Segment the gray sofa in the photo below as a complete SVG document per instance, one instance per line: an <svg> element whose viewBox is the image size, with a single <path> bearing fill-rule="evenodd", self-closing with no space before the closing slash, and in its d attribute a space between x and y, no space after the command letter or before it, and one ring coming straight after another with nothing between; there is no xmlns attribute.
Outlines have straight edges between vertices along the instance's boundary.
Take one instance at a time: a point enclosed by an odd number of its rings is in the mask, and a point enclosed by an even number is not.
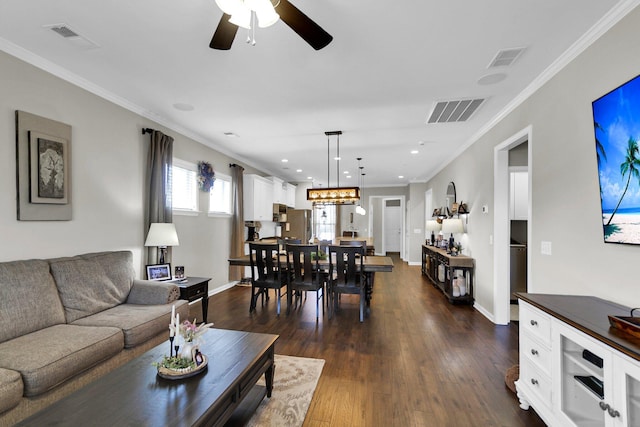
<svg viewBox="0 0 640 427"><path fill-rule="evenodd" d="M72 257L41 260L36 259L0 263L0 425L11 425L37 411L167 339L172 305L184 320L189 317L188 301L178 300L179 288L174 284L135 279L131 251L118 251L86 254Z"/></svg>

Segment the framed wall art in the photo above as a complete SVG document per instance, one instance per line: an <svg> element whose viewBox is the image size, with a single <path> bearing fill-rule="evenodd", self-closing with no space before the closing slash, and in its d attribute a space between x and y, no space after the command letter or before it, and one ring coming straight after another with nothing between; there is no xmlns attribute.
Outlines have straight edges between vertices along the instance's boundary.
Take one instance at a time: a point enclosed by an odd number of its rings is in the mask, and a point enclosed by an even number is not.
<svg viewBox="0 0 640 427"><path fill-rule="evenodd" d="M17 193L17 220L25 221L72 220L71 160L71 126L66 124L21 111L16 111Z"/></svg>

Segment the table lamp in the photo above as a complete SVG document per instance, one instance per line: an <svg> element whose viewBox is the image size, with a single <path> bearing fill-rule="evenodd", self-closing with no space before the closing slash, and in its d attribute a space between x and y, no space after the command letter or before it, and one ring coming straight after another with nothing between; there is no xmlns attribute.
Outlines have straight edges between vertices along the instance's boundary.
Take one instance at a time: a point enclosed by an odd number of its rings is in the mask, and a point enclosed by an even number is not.
<svg viewBox="0 0 640 427"><path fill-rule="evenodd" d="M448 219L444 219L442 225L442 232L445 234L450 234L449 243L449 249L453 248L454 244L454 240L453 233L464 233L464 226L462 220L458 218L450 218Z"/></svg>
<svg viewBox="0 0 640 427"><path fill-rule="evenodd" d="M428 220L426 224L426 229L431 232L431 244L435 246L435 232L439 232L440 231L442 227L440 223L436 220Z"/></svg>
<svg viewBox="0 0 640 427"><path fill-rule="evenodd" d="M149 229L145 243L145 246L157 246L159 250L159 255L158 264L164 264L165 262L166 250L168 246L178 246L179 242L174 223L152 223Z"/></svg>

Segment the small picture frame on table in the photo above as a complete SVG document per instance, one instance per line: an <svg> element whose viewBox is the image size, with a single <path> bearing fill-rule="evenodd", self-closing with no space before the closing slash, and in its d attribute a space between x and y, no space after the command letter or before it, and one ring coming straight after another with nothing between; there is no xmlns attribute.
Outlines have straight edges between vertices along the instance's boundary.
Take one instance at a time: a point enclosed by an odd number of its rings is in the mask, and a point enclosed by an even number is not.
<svg viewBox="0 0 640 427"><path fill-rule="evenodd" d="M175 266L175 279L184 279L185 277L185 271L184 266Z"/></svg>
<svg viewBox="0 0 640 427"><path fill-rule="evenodd" d="M170 264L166 263L167 264L157 264L147 265L146 270L147 280L159 281L163 281L172 280L171 272L171 268Z"/></svg>

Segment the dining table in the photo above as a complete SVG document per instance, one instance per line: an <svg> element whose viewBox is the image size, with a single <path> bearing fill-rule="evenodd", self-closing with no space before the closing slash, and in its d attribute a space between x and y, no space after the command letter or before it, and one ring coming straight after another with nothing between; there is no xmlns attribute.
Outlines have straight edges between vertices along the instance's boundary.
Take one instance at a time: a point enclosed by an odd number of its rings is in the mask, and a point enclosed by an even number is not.
<svg viewBox="0 0 640 427"><path fill-rule="evenodd" d="M362 269L365 279L365 299L367 308L369 308L373 292L375 273L382 272L392 272L394 264L392 259L387 256L367 255L363 257ZM251 267L250 256L247 254L242 256L228 259L229 266L240 266ZM318 262L319 268L328 271L329 267L329 259L320 259ZM291 303L291 292L287 287L287 303L289 308ZM280 255L282 265L286 265L286 253Z"/></svg>

